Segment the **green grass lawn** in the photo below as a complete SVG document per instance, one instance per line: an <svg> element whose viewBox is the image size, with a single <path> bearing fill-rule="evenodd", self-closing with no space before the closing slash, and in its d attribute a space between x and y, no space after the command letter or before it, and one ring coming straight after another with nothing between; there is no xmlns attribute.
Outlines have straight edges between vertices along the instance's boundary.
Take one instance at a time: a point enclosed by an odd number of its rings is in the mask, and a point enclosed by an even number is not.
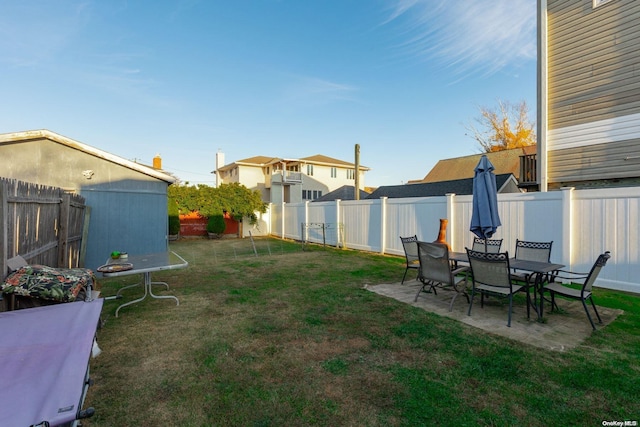
<svg viewBox="0 0 640 427"><path fill-rule="evenodd" d="M542 426L601 426L603 421L640 420L640 298L635 295L596 289L596 304L625 310L611 325L596 331L580 346L567 352L553 352L509 340L364 290L363 285L399 282L404 271L404 259L310 245L303 251L300 244L272 239L257 240L257 257L248 241L185 240L173 243L171 248L190 262L190 268L154 274L153 279L169 282L171 290L154 289L157 294L172 294L180 299L179 307L171 300L147 300L120 310L118 319L113 316L118 305L140 295L140 289L126 290L122 301L105 301L98 341L103 353L91 362L94 383L85 402L96 409L95 417L83 423L87 426L393 426L449 425ZM103 296L113 295L123 285L135 283L135 276L101 281Z"/></svg>

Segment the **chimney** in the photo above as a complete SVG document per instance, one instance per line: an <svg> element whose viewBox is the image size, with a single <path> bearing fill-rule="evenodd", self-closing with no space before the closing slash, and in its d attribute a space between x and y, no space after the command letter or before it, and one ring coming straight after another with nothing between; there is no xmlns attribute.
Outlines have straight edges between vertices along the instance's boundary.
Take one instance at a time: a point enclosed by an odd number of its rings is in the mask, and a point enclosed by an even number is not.
<svg viewBox="0 0 640 427"><path fill-rule="evenodd" d="M223 167L224 166L225 156L223 152L222 153L220 149L216 152L216 165L215 169L216 177L216 187L219 187L222 182L222 180L218 172L219 168Z"/></svg>
<svg viewBox="0 0 640 427"><path fill-rule="evenodd" d="M162 168L162 160L160 154L157 154L153 159L153 168L159 170L163 169Z"/></svg>

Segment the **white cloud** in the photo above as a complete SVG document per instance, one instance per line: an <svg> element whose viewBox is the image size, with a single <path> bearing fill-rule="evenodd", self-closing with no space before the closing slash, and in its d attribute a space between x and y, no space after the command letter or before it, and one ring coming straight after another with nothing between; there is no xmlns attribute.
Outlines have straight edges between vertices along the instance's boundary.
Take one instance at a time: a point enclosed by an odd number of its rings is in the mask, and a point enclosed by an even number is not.
<svg viewBox="0 0 640 427"><path fill-rule="evenodd" d="M401 28L403 42L399 46L403 54L438 62L441 66L450 67L458 74L478 73L491 74L510 66L536 58L536 2L531 0L460 0L452 1L416 0L395 0L387 23Z"/></svg>
<svg viewBox="0 0 640 427"><path fill-rule="evenodd" d="M294 102L298 104L313 105L323 105L331 102L340 101L354 101L353 95L357 88L352 86L312 77L295 76L289 83L285 90L285 97L288 102Z"/></svg>

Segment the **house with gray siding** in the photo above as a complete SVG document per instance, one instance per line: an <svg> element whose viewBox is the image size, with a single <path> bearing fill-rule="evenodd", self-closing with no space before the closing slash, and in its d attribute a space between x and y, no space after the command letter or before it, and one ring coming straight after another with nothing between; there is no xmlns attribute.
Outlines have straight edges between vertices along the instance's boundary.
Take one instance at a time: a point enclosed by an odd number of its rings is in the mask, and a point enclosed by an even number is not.
<svg viewBox="0 0 640 427"><path fill-rule="evenodd" d="M538 0L538 151L537 172L539 188L543 191L569 187L584 188L640 185L640 0Z"/></svg>
<svg viewBox="0 0 640 427"><path fill-rule="evenodd" d="M47 130L37 130L17 133L0 134L0 157L2 161L0 176L43 185L58 187L83 196L90 211L85 261L85 267L95 269L105 262L112 250L125 251L132 255L167 251L168 244L167 187L176 180L161 170L136 163Z"/></svg>

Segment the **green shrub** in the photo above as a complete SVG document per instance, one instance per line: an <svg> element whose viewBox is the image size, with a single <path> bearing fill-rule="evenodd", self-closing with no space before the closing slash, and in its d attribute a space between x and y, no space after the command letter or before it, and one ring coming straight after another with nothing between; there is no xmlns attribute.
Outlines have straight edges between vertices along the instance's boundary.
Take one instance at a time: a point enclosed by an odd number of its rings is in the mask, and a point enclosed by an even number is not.
<svg viewBox="0 0 640 427"><path fill-rule="evenodd" d="M174 198L168 198L168 235L175 235L179 234L180 230L180 226L179 211L178 206Z"/></svg>
<svg viewBox="0 0 640 427"><path fill-rule="evenodd" d="M214 214L209 217L206 228L207 232L220 235L223 234L226 228L226 224L224 218L222 214Z"/></svg>

